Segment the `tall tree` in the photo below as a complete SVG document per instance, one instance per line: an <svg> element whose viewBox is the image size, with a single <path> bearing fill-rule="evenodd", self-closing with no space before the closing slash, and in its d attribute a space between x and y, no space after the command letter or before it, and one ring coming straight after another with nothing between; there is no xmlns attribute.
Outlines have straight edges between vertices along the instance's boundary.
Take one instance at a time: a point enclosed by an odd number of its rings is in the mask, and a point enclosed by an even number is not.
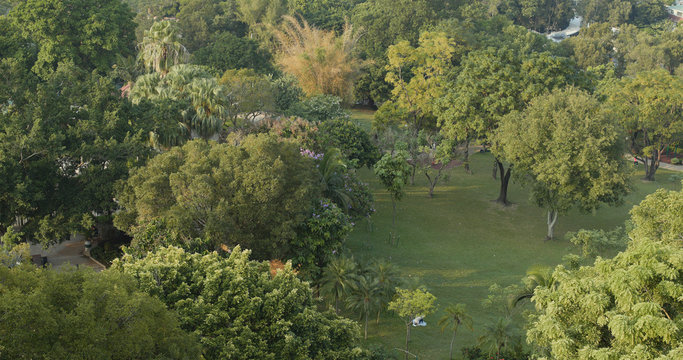
<svg viewBox="0 0 683 360"><path fill-rule="evenodd" d="M367 334L369 318L371 311L375 309L378 303L379 289L377 280L368 276L361 275L353 284L352 282L351 290L346 300L347 306L353 310L359 311L361 320L364 320L364 339L367 339Z"/></svg>
<svg viewBox="0 0 683 360"><path fill-rule="evenodd" d="M44 78L56 70L58 64L62 62L71 62L88 71L96 69L101 73L109 71L118 53L125 56L133 54L135 38L133 16L128 5L119 0L24 0L10 12L9 16L16 24L23 36L31 40L39 48L37 60L32 68L34 72Z"/></svg>
<svg viewBox="0 0 683 360"><path fill-rule="evenodd" d="M374 169L375 175L377 175L383 185L387 190L392 201L392 226L395 227L396 223L396 202L401 200L405 192L404 188L408 180L411 168L407 161L407 153L401 149L392 154L386 154L375 164ZM392 242L395 235L392 232Z"/></svg>
<svg viewBox="0 0 683 360"><path fill-rule="evenodd" d="M89 75L73 65L63 64L43 82L36 83L34 76L12 67L6 68L11 78L22 83L3 88L0 93L6 95L12 106L0 106L0 171L3 175L0 179L0 232L18 221L25 239L47 243L65 240L73 232L83 230L80 223L83 215L88 213L111 214L118 208L113 195L115 181L127 178L128 167L145 159L149 150L142 140L142 134L148 130L138 120L142 114L128 102L122 100L113 82L96 74Z"/></svg>
<svg viewBox="0 0 683 360"><path fill-rule="evenodd" d="M445 313L439 321L438 323L441 327L442 332L448 328L452 329L452 338L450 343L449 358L453 359L453 346L457 331L460 325L463 324L472 330L472 319L466 312L465 305L460 303L454 305L452 304L444 309Z"/></svg>
<svg viewBox="0 0 683 360"><path fill-rule="evenodd" d="M669 145L674 143L683 136L683 81L680 77L672 76L663 70L638 74L635 78L625 78L613 87L609 100L610 105L628 132L629 148L633 155L645 164L645 180L655 181L655 173L659 166L661 156Z"/></svg>
<svg viewBox="0 0 683 360"><path fill-rule="evenodd" d="M549 95L535 98L523 112L514 112L503 119L497 132L493 138L495 145L501 147L496 151L514 165L522 180L531 180L532 196L537 205L546 208L548 212L548 230L546 239L552 239L558 215L575 206L586 212L596 209L601 203L618 204L629 189L630 171L623 159L623 148L622 135L616 119L602 109L598 101L590 95L574 88L556 90Z"/></svg>
<svg viewBox="0 0 683 360"><path fill-rule="evenodd" d="M178 112L170 120L176 119L176 127L166 132L161 131L151 134L160 140L161 145L166 146L181 144L188 139L202 137L208 139L216 139L226 121L230 117L231 107L234 102L226 87L222 85L204 68L199 66L182 64L173 66L167 70L166 74L157 72L139 76L129 94L133 104L139 104L148 101L157 105L171 104Z"/></svg>
<svg viewBox="0 0 683 360"><path fill-rule="evenodd" d="M234 247L228 257L215 252L204 254L190 253L175 247L164 247L139 260L126 254L111 267L113 271L128 274L134 278L139 288L161 301L178 314L182 328L199 336L202 346L203 357L209 359L270 359L283 358L292 359L351 358L362 350L354 347L359 335L358 326L353 322L330 313L322 313L318 311L309 286L297 277L290 264L272 274L268 263L249 260L249 251Z"/></svg>
<svg viewBox="0 0 683 360"><path fill-rule="evenodd" d="M265 135L244 137L239 145L214 143L201 140L190 141L182 147L176 147L151 159L146 166L132 170L129 180L121 186L117 197L122 209L116 214L115 225L133 235L138 227L156 219L166 219L174 232L185 238L200 237L210 239L213 247L241 245L252 250L258 259L269 259L289 256L290 242L299 235L298 231L310 214L314 201L319 198L315 168L311 160L300 155L298 145L290 142L282 142L273 136Z"/></svg>
<svg viewBox="0 0 683 360"><path fill-rule="evenodd" d="M439 116L438 122L444 135L449 138L463 140L469 137L479 138L486 143L492 144L494 134L504 116L513 111L524 109L533 98L555 88L571 84L583 85L582 77L572 60L555 55L548 50L552 46L543 37L516 26L507 26L498 40L504 41L504 45L498 49L490 48L470 52L463 61L460 72L446 95L441 101L440 106L445 109ZM497 203L508 205L507 191L513 165L509 165L506 171L503 156L494 152L497 167L500 171L500 191Z"/></svg>
<svg viewBox="0 0 683 360"><path fill-rule="evenodd" d="M138 46L139 50L138 57L147 70L157 72L163 77L167 74L172 66L179 64L186 63L189 58L189 53L186 48L180 41L182 36L178 27L172 20L167 20L154 23L146 33L142 41Z"/></svg>
<svg viewBox="0 0 683 360"><path fill-rule="evenodd" d="M348 294L357 278L357 271L356 273L357 263L351 258L341 256L331 260L323 272L320 289L322 294L332 296L334 300L335 312L339 313L339 301Z"/></svg>
<svg viewBox="0 0 683 360"><path fill-rule="evenodd" d="M626 250L611 259L598 258L593 265L570 270L558 265L553 274L557 283L556 287L538 289L533 299L538 312L532 319L527 338L540 356L547 356L557 359L594 358L679 358L683 353L682 328L683 307L679 294L683 293L681 277L683 270L680 259L683 255L681 231L683 227L683 192L660 190L648 197L631 211L633 230L629 233L630 241Z"/></svg>

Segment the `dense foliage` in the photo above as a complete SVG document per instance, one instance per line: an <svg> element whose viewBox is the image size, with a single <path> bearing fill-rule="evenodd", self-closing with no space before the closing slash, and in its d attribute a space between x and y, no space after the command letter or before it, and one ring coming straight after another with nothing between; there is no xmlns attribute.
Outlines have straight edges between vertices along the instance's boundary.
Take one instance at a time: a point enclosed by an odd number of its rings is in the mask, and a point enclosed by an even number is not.
<svg viewBox="0 0 683 360"><path fill-rule="evenodd" d="M0 265L0 315L4 319L0 324L0 358L36 358L109 359L132 358L199 359L200 349L196 337L182 330L177 316L160 301L140 291L132 279L122 274L113 272L95 273L91 271L71 269L59 271L37 269L31 266L21 266L10 269Z"/></svg>
<svg viewBox="0 0 683 360"><path fill-rule="evenodd" d="M214 252L204 255L189 253L177 247L165 247L140 260L127 255L113 266L113 270L134 276L140 289L160 300L178 313L182 328L199 335L205 358L246 359L327 359L331 358L346 359L360 358L362 350L353 346L359 334L357 326L351 321L329 313L317 312L309 286L300 280L289 266L272 274L268 264L249 260L249 252L235 246L227 259Z"/></svg>
<svg viewBox="0 0 683 360"><path fill-rule="evenodd" d="M231 247L238 244L253 251L257 259L268 259L288 254L290 242L297 237L297 229L310 214L314 202L319 196L319 190L315 184L315 169L311 160L300 155L298 146L289 142L278 141L274 136L261 135L244 138L239 144L218 144L201 140L192 141L181 147L174 148L150 160L146 166L131 171L130 179L122 186L118 196L122 211L116 214L115 224L121 229L134 235L137 227L155 219L164 218L177 234L186 238L200 237L210 239L215 249L224 244Z"/></svg>
<svg viewBox="0 0 683 360"><path fill-rule="evenodd" d="M557 359L592 358L598 357L617 358L679 358L683 352L681 345L681 318L683 314L680 297L683 292L683 267L680 260L683 255L681 244L681 216L683 212L683 191L669 191L659 190L632 210L633 229L629 234L631 239L627 249L612 259L597 258L594 265L571 270L561 266L552 274L556 281L556 286L537 288L533 299L539 312L532 322L528 337L542 354Z"/></svg>

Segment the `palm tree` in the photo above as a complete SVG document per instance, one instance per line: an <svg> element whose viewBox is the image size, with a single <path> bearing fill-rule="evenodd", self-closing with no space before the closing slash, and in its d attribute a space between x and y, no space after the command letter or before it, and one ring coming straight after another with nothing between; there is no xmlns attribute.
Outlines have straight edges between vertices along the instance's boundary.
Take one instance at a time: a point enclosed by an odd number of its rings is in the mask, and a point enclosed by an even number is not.
<svg viewBox="0 0 683 360"><path fill-rule="evenodd" d="M359 276L355 282L351 284L351 290L349 295L346 300L349 309L359 311L361 321L364 317L364 338L367 339L367 333L369 317L371 309L377 305L379 290L377 281L368 276Z"/></svg>
<svg viewBox="0 0 683 360"><path fill-rule="evenodd" d="M451 304L445 309L446 313L439 321L438 323L441 327L442 333L447 328L451 328L453 332L450 347L449 357L453 360L453 346L456 335L458 328L461 323L465 324L472 331L472 320L470 316L466 314L464 304L459 303L455 305Z"/></svg>
<svg viewBox="0 0 683 360"><path fill-rule="evenodd" d="M337 257L339 258L332 259L326 267L325 267L321 281L321 292L325 295L330 296L334 298L335 312L339 314L339 299L345 296L350 290L357 278L356 271L356 264L353 259L345 257Z"/></svg>
<svg viewBox="0 0 683 360"><path fill-rule="evenodd" d="M489 354L491 354L495 351L498 355L503 348L513 346L516 342L516 338L514 334L514 327L510 318L506 317L499 317L498 319L484 326L484 333L479 339L480 346L489 348Z"/></svg>
<svg viewBox="0 0 683 360"><path fill-rule="evenodd" d="M344 177L347 168L341 151L337 148L328 148L325 152L318 167L320 174L320 183L322 190L324 196L332 200L333 202L346 211L352 206L355 200L353 194L347 189Z"/></svg>
<svg viewBox="0 0 683 360"><path fill-rule="evenodd" d="M515 306L521 301L533 297L535 289L540 286L540 287L551 288L555 286L556 282L554 277L552 268L540 265L535 265L527 269L525 283L526 281L526 288L513 299L513 306Z"/></svg>
<svg viewBox="0 0 683 360"><path fill-rule="evenodd" d="M369 272L373 278L378 282L378 302L376 323L379 324L380 316L382 310L392 298L395 292L395 288L399 285L400 279L400 274L398 268L390 262L385 260L376 260L370 265Z"/></svg>
<svg viewBox="0 0 683 360"><path fill-rule="evenodd" d="M189 99L192 107L193 113L191 120L191 127L193 131L204 137L210 137L220 132L227 114L227 105L229 102L229 98L223 86L218 84L215 78L195 78L190 83L187 89Z"/></svg>
<svg viewBox="0 0 683 360"><path fill-rule="evenodd" d="M180 41L181 37L180 31L175 23L171 21L160 21L153 24L149 30L145 31L145 35L142 42L138 45L139 51L138 55L139 59L145 68L160 73L162 77L167 74L171 66L181 63L187 62L189 55L187 50Z"/></svg>

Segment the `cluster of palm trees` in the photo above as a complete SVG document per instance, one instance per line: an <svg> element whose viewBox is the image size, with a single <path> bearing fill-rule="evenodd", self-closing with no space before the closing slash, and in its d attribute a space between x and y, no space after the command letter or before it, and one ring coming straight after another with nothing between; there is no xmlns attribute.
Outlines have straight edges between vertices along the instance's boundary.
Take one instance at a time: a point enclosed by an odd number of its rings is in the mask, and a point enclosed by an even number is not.
<svg viewBox="0 0 683 360"><path fill-rule="evenodd" d="M165 130L163 134L156 132L150 134L151 143L156 146L171 146L179 144L186 140L199 137L216 139L229 115L228 113L233 100L227 88L219 83L216 78L203 67L187 64L189 53L181 41L181 35L176 24L171 19L154 23L150 29L146 31L143 40L138 46L137 66L143 67L149 73L138 76L132 84L129 96L135 104L145 100L157 103L167 101L185 104L184 108L178 112L177 127Z"/></svg>
<svg viewBox="0 0 683 360"><path fill-rule="evenodd" d="M343 304L346 309L359 315L359 320L364 322L364 336L367 340L368 323L371 315L376 315L376 323L379 324L380 315L394 296L395 290L403 281L396 266L385 260L376 260L366 264L359 264L351 257L339 256L332 259L323 271L319 284L320 293L334 308L338 314L342 308Z"/></svg>

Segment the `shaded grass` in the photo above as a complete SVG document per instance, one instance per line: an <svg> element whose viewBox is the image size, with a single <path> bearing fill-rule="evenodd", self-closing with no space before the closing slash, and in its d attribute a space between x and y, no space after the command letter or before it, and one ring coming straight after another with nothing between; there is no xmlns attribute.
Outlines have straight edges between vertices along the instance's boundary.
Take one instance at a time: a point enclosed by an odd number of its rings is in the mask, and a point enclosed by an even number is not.
<svg viewBox="0 0 683 360"><path fill-rule="evenodd" d="M498 196L499 182L491 178L493 159L490 153L476 153L471 157L473 175L466 175L461 167L452 168L448 183L441 183L436 187L434 198L429 198L427 184L424 175L416 174L416 186L407 186L407 194L398 205L398 217L396 231L401 238L398 247L389 245L389 232L391 228L391 202L388 194L381 186L369 169L360 170L362 178L369 183L375 197L377 211L373 217L374 231L370 231L364 222L357 224L346 245L360 262L382 257L397 264L405 277L417 277L437 298L438 312L426 319L429 326L412 330L410 349L422 359L447 359L450 334L442 334L436 323L449 303L465 303L474 321L475 331L459 330L454 352L459 357L461 347L474 345L485 322L498 317L482 308L481 302L488 294L488 287L495 283L505 286L519 282L531 265L540 264L554 266L560 263L562 256L568 253L571 244L563 238L565 233L583 228L612 229L623 224L628 217L628 211L648 194L660 187L679 189L680 182L668 181L671 173L660 169L657 173L658 182L649 183L641 181L642 171L633 175L634 189L621 206L613 208L604 207L591 214L582 214L577 211L559 217L555 232L558 239L544 243L546 231L545 212L530 202L528 192L511 182L508 199L515 205L504 208L490 201ZM368 344L381 342L387 349L402 348L405 340L405 327L393 313L384 313L378 327L374 322L370 325ZM367 118L357 120L367 123Z"/></svg>

